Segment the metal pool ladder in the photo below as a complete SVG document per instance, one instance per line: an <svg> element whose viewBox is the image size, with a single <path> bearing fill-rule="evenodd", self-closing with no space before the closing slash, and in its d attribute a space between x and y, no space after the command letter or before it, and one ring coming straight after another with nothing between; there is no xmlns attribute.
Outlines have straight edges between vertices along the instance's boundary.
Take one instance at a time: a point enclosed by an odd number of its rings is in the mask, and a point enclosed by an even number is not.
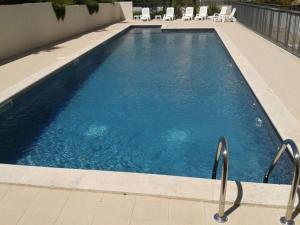
<svg viewBox="0 0 300 225"><path fill-rule="evenodd" d="M219 208L218 212L214 216L215 221L222 223L227 222L228 218L225 214L225 207L226 191L227 187L228 171L228 147L227 140L223 137L222 136L219 140L217 149L214 160L214 164L212 174L212 179L216 179L217 171L220 157L222 154L223 160L222 168L221 183L221 187L219 203Z"/></svg>
<svg viewBox="0 0 300 225"><path fill-rule="evenodd" d="M293 158L294 168L294 172L293 179L292 183L286 212L285 216L280 218L280 220L281 224L286 225L294 225L295 223L293 219L293 211L295 198L296 198L299 181L300 173L300 160L299 153L298 149L296 145L293 140L287 139L282 142L282 143L270 166L266 172L264 178L264 183L268 183L268 180L271 173L282 155L286 150L289 151L291 150L291 154Z"/></svg>

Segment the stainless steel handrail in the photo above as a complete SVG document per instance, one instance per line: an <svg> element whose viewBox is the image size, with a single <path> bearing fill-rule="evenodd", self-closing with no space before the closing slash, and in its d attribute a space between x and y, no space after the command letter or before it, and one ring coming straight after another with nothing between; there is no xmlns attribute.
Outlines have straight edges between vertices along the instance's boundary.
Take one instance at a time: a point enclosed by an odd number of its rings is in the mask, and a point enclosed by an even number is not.
<svg viewBox="0 0 300 225"><path fill-rule="evenodd" d="M294 162L294 172L293 179L292 183L286 212L285 216L280 218L280 222L285 225L294 225L295 223L292 216L294 207L295 198L296 198L299 181L300 173L300 160L299 153L298 149L296 145L293 140L287 139L285 140L284 140L279 149L270 166L266 172L264 178L264 183L267 183L270 175L283 153L287 150L289 151L288 146L289 146L292 151L292 155Z"/></svg>
<svg viewBox="0 0 300 225"><path fill-rule="evenodd" d="M214 165L212 173L212 179L216 179L216 176L220 157L222 154L223 160L222 170L221 181L221 187L219 203L219 208L218 213L214 214L214 218L217 222L222 223L226 222L228 219L226 215L225 214L225 207L226 191L227 187L228 171L228 147L227 140L223 137L221 137L218 143L218 147L215 156L214 161Z"/></svg>

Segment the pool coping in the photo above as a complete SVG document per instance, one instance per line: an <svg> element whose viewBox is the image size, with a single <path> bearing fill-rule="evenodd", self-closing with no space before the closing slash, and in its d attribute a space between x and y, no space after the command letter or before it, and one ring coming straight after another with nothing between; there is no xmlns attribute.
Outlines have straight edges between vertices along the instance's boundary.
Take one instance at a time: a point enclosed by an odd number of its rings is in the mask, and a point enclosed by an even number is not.
<svg viewBox="0 0 300 225"><path fill-rule="evenodd" d="M116 193L142 195L169 198L191 200L210 202L218 202L220 193L220 181L211 179L187 177L153 174L108 171L98 170L72 169L16 165L0 164L0 183L25 185L52 188L92 191L98 191L110 193ZM288 199L290 187L289 185L268 184L245 182L228 181L226 202L230 204L237 203L245 205L256 205L281 208L285 207Z"/></svg>
<svg viewBox="0 0 300 225"><path fill-rule="evenodd" d="M220 182L215 180L199 178L181 177L151 174L117 172L73 169L55 168L28 166L0 164L0 183L6 183L39 186L57 188L79 189L83 190L139 194L165 197L200 200L214 202L218 200ZM260 103L282 139L289 138L294 139L297 144L300 144L300 125L279 99L268 86L255 69L232 42L228 36L224 33L221 27L217 27L209 26L208 29L214 29L217 33L255 95ZM132 23L125 26L108 35L105 39L98 42L94 42L62 60L48 66L6 90L5 97L0 99L0 105L51 74L61 69L76 59L131 27L140 26ZM290 185L281 185L241 182L242 192L242 204L249 204L281 207L285 207L288 199ZM228 181L227 202L232 203L236 201L236 197L241 193L241 188L237 188L236 182ZM195 28L179 27L173 28L162 25L161 29L177 29L203 29L201 28ZM144 23L142 26L148 27ZM290 124L289 128L285 124Z"/></svg>

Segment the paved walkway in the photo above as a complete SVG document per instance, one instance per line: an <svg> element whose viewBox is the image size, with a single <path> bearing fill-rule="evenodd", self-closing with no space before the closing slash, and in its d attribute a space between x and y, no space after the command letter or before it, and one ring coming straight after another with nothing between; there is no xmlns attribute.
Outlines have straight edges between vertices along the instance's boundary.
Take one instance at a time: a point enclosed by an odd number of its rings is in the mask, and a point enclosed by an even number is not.
<svg viewBox="0 0 300 225"><path fill-rule="evenodd" d="M0 225L155 225L211 225L216 224L212 218L218 207L216 203L210 203L198 201L192 201L144 196L113 194L97 192L89 192L31 187L0 184ZM250 206L241 206L231 213L227 225L235 224L236 225L279 225L279 217L285 213L283 209L260 207ZM300 218L297 218L297 222L300 222Z"/></svg>
<svg viewBox="0 0 300 225"><path fill-rule="evenodd" d="M300 96L300 90L299 86L300 82L300 59L277 46L243 26L236 24L229 23L224 26L227 34L244 55L255 68L274 92L281 100L298 121L300 123L300 104L299 100Z"/></svg>
<svg viewBox="0 0 300 225"><path fill-rule="evenodd" d="M299 86L300 82L300 58L297 57L291 54L242 25L238 23L226 23L207 21L185 21L177 20L173 22L163 22L169 28L184 27L190 28L213 27L220 27L238 48L259 73L269 86L285 105L287 108L300 123L300 105L299 101L300 95L300 90ZM148 23L158 24L162 22L156 21L152 21ZM138 24L142 22L134 22Z"/></svg>
<svg viewBox="0 0 300 225"><path fill-rule="evenodd" d="M57 63L64 60L75 53L79 52L85 49L90 47L95 44L107 39L108 37L112 36L120 30L125 29L123 28L130 25L125 22L121 23L114 24L103 29L100 29L93 32L88 33L84 35L80 35L72 39L62 43L55 45L49 46L36 50L24 57L18 59L6 64L0 66L0 99L3 92L7 89L28 77L33 74L38 72L42 70L50 65Z"/></svg>

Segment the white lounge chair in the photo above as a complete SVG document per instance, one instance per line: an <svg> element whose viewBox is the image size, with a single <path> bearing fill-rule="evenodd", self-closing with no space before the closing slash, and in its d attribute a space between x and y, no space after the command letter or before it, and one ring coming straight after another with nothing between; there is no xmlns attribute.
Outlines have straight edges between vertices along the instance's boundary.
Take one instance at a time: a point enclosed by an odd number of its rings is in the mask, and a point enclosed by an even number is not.
<svg viewBox="0 0 300 225"><path fill-rule="evenodd" d="M193 12L194 14L194 8L192 7L187 7L184 14L183 15L182 20L192 20L194 16Z"/></svg>
<svg viewBox="0 0 300 225"><path fill-rule="evenodd" d="M207 13L208 7L206 6L201 6L199 10L199 15L198 13L195 17L195 20L200 20L204 19L204 21L207 17Z"/></svg>
<svg viewBox="0 0 300 225"><path fill-rule="evenodd" d="M150 21L150 9L148 8L142 8L142 14L140 18L140 20L145 21L143 20Z"/></svg>
<svg viewBox="0 0 300 225"><path fill-rule="evenodd" d="M164 22L165 21L170 20L174 20L174 8L173 7L169 7L166 9L166 13L163 17Z"/></svg>
<svg viewBox="0 0 300 225"><path fill-rule="evenodd" d="M215 21L215 19L219 18L220 15L226 15L227 11L227 6L222 6L220 13L215 13L211 16L208 16L208 19L211 19Z"/></svg>
<svg viewBox="0 0 300 225"><path fill-rule="evenodd" d="M236 8L232 8L234 9L232 10L230 15L224 15L219 17L215 19L215 21L219 21L220 23L220 21L225 22L225 21L234 22L236 21L236 18L234 17L236 10Z"/></svg>

